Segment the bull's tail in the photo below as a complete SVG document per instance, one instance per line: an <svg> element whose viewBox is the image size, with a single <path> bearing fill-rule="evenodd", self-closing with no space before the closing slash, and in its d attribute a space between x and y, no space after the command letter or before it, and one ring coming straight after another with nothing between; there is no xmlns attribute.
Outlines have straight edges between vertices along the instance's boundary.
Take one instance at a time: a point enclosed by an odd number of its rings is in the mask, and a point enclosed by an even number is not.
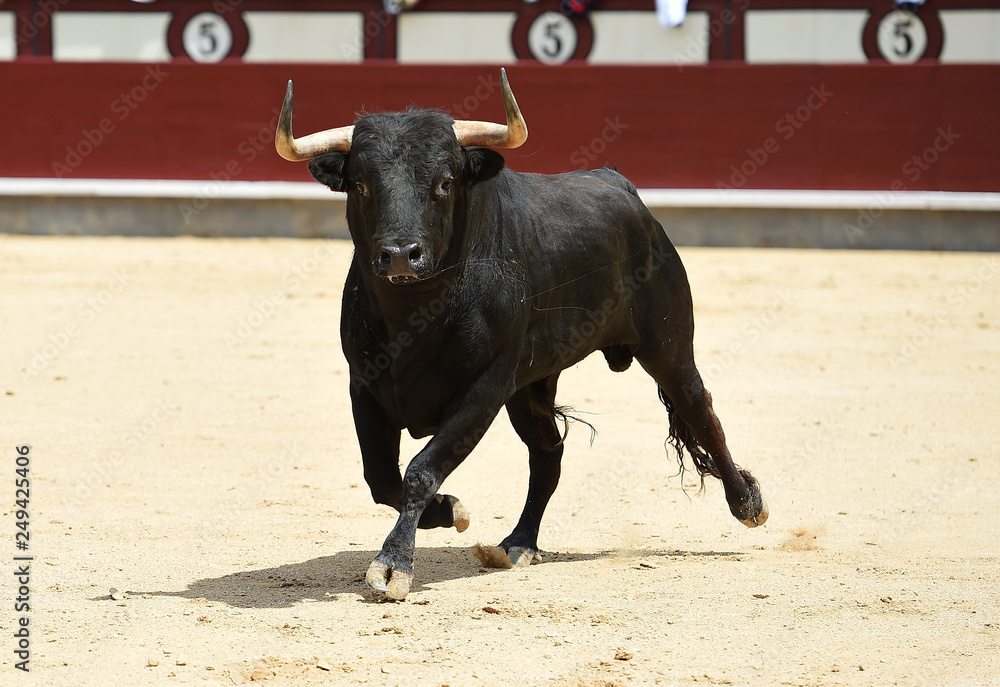
<svg viewBox="0 0 1000 687"><path fill-rule="evenodd" d="M597 434L596 428L590 423L572 414L579 411L570 406L554 406L553 413L556 419L562 421L564 426L564 431L560 443L561 445L568 435L570 422L576 422L584 425L590 429L590 443L592 447Z"/></svg>
<svg viewBox="0 0 1000 687"><path fill-rule="evenodd" d="M689 453L700 478L700 491L704 489L704 480L706 475L722 478L712 458L701 446L688 426L682 419L676 410L670 398L658 387L659 398L666 408L669 422L669 435L667 441L676 451L680 474L683 482L683 476L686 469L684 458L684 449Z"/></svg>

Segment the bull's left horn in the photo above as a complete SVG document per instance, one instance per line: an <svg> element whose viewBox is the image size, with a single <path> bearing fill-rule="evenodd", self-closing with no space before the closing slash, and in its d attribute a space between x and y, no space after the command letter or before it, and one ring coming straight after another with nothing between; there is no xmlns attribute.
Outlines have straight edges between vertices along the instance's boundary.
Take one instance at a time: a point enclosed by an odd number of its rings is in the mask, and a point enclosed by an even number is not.
<svg viewBox="0 0 1000 687"><path fill-rule="evenodd" d="M454 123L454 130L460 145L500 148L517 148L525 142L528 134L527 127L509 85L505 70L501 68L502 90L507 122L506 126L489 122L459 120Z"/></svg>
<svg viewBox="0 0 1000 687"><path fill-rule="evenodd" d="M275 147L279 155L288 161L305 161L328 152L337 152L346 153L350 151L353 131L353 125L330 129L295 139L292 132L293 87L291 79L289 80L275 135Z"/></svg>

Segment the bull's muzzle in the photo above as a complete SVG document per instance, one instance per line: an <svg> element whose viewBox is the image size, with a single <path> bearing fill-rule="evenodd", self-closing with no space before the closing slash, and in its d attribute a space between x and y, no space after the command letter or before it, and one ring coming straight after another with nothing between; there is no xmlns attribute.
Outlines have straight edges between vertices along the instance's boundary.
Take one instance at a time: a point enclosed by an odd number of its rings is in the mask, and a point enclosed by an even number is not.
<svg viewBox="0 0 1000 687"><path fill-rule="evenodd" d="M430 263L428 251L420 242L398 243L385 243L378 248L375 263L376 271L392 283L405 283L419 280L429 267Z"/></svg>

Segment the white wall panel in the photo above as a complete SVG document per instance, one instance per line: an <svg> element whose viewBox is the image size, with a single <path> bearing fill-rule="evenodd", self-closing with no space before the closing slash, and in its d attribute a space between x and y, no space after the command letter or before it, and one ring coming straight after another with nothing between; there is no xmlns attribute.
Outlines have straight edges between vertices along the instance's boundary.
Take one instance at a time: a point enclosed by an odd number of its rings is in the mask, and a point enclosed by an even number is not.
<svg viewBox="0 0 1000 687"><path fill-rule="evenodd" d="M71 61L169 61L171 57L167 45L167 31L172 15L168 12L75 12L57 12L53 14L53 56L56 60Z"/></svg>
<svg viewBox="0 0 1000 687"><path fill-rule="evenodd" d="M16 34L16 14L12 12L0 12L0 60L6 60L13 59L17 55Z"/></svg>
<svg viewBox="0 0 1000 687"><path fill-rule="evenodd" d="M409 63L499 63L508 64L516 61L511 38L517 15L511 12L415 12L399 14L397 29L397 57L400 62Z"/></svg>
<svg viewBox="0 0 1000 687"><path fill-rule="evenodd" d="M242 15L248 27L250 41L244 60L254 62L361 62L364 54L364 17L362 13L348 12L246 12Z"/></svg>
<svg viewBox="0 0 1000 687"><path fill-rule="evenodd" d="M653 64L676 63L703 63L707 61L710 40L709 31L709 15L705 12L689 12L680 27L667 28L660 25L655 12L635 11L595 11L588 14L594 30L594 44L588 59L590 63L615 64L640 63Z"/></svg>
<svg viewBox="0 0 1000 687"><path fill-rule="evenodd" d="M940 58L940 62L977 63L1000 62L1000 10L940 10L939 14L944 34L944 42Z"/></svg>
<svg viewBox="0 0 1000 687"><path fill-rule="evenodd" d="M749 63L866 63L867 59L862 44L862 33L870 13L866 10L749 10L745 14L745 59Z"/></svg>

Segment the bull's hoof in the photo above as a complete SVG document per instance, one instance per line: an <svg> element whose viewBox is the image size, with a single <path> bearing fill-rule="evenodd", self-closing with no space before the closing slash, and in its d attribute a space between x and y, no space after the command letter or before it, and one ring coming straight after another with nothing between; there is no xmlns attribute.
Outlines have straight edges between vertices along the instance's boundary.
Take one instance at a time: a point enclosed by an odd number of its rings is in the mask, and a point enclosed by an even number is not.
<svg viewBox="0 0 1000 687"><path fill-rule="evenodd" d="M366 582L371 588L385 593L388 598L395 600L402 600L408 595L413 579L413 573L394 569L376 559L370 565L366 575Z"/></svg>
<svg viewBox="0 0 1000 687"><path fill-rule="evenodd" d="M387 591L385 593L388 598L398 601L405 599L410 589L413 578L413 574L399 571L395 571L390 578Z"/></svg>
<svg viewBox="0 0 1000 687"><path fill-rule="evenodd" d="M460 534L468 529L471 520L469 511L465 507L457 498L449 497L453 500L451 504L453 515L453 525Z"/></svg>
<svg viewBox="0 0 1000 687"><path fill-rule="evenodd" d="M740 522L749 528L753 528L762 525L767 521L769 514L768 506L758 491L752 501L753 508L747 507L745 513L742 517L737 516Z"/></svg>
<svg viewBox="0 0 1000 687"><path fill-rule="evenodd" d="M769 513L766 502L763 498L758 481L747 471L740 469L739 471L746 484L748 494L745 500L735 503L730 502L731 513L744 525L750 528L758 527L767 521Z"/></svg>
<svg viewBox="0 0 1000 687"><path fill-rule="evenodd" d="M446 494L436 494L425 507L417 526L422 529L455 527L458 532L464 532L470 525L470 514L463 504L454 496Z"/></svg>
<svg viewBox="0 0 1000 687"><path fill-rule="evenodd" d="M518 546L509 546L502 544L498 546L485 546L477 544L472 551L482 566L488 568L507 569L515 567L527 567L533 562L541 562L541 557L538 551L530 548Z"/></svg>
<svg viewBox="0 0 1000 687"><path fill-rule="evenodd" d="M515 567L527 567L533 562L541 562L541 557L538 551L528 548L517 546L511 546L507 551L507 555L511 563Z"/></svg>
<svg viewBox="0 0 1000 687"><path fill-rule="evenodd" d="M370 588L383 592L388 591L387 581L391 575L391 569L386 565L376 560L370 564L366 576L366 582Z"/></svg>
<svg viewBox="0 0 1000 687"><path fill-rule="evenodd" d="M504 553L509 561L511 567L527 567L533 562L541 562L542 558L537 547L537 531L520 531L515 530L498 545L498 551Z"/></svg>

